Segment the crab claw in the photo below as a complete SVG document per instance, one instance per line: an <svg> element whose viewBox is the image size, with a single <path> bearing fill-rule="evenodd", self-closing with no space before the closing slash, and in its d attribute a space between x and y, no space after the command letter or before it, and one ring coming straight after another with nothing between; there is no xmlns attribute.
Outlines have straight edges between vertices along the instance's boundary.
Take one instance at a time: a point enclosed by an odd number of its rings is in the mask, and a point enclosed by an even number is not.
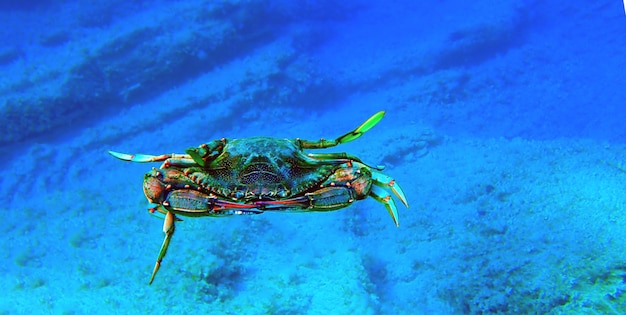
<svg viewBox="0 0 626 315"><path fill-rule="evenodd" d="M153 162L162 161L167 159L171 157L173 155L162 155L158 156L142 154L131 154L121 153L109 150L108 153L117 158L121 160L127 161L138 162Z"/></svg>
<svg viewBox="0 0 626 315"><path fill-rule="evenodd" d="M394 179L389 176L375 170L371 170L373 183L371 187L370 196L371 196L378 201L384 204L397 227L399 226L397 208L395 203L388 191L389 189L407 208L409 207L406 196L400 186L396 183Z"/></svg>
<svg viewBox="0 0 626 315"><path fill-rule="evenodd" d="M129 154L121 153L109 150L108 153L113 156L121 160L128 161L132 161L132 160L134 156Z"/></svg>
<svg viewBox="0 0 626 315"><path fill-rule="evenodd" d="M408 208L409 208L408 202L406 197L403 191L399 185L395 183L395 180L389 176L379 172L372 171L372 178L377 185L385 187L389 187L396 197Z"/></svg>
<svg viewBox="0 0 626 315"><path fill-rule="evenodd" d="M371 186L370 196L371 196L378 201L384 204L394 222L397 227L399 226L399 222L398 217L397 208L394 201L391 197L391 195L387 193L384 189L376 185Z"/></svg>

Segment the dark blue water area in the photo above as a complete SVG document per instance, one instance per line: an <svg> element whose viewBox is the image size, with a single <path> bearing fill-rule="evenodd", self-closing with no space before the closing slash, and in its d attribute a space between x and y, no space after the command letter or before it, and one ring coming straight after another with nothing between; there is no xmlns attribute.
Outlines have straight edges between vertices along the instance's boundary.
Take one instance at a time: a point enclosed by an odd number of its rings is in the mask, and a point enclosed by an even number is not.
<svg viewBox="0 0 626 315"><path fill-rule="evenodd" d="M340 71L344 54L353 54L355 61L345 60L350 66L365 67L369 49L375 54L383 54L377 79L369 78L363 82L336 82L311 86L309 91L292 100L294 106L302 106L314 110L328 110L344 97L358 91L393 87L412 77L430 75L442 71L456 71L455 79L441 84L433 106L417 102L407 104L448 132L488 137L495 136L547 139L561 137L597 138L620 142L626 132L622 124L624 91L623 57L624 37L620 35L624 21L619 3L599 3L592 6L573 2L557 5L528 1L513 5L501 4L492 8L487 5L463 6L447 2L431 5L398 2L393 5L356 1L339 4L318 2L303 4L275 1L261 4L255 10L266 12L239 22L241 33L265 28L265 33L236 44L241 47L221 51L217 63L243 57L267 41L291 32L301 32L291 38L298 55L315 60L309 75L332 79ZM9 18L2 34L3 42L10 43L0 54L0 62L10 64L20 60L27 62L48 48L55 49L70 44L92 31L104 28L137 12L167 3L124 2L112 1L89 5L78 2L31 1L5 4L1 8ZM61 124L67 116L79 129L94 120L107 117L123 106L118 94L112 93L96 98L85 98L86 91L102 91L104 83L67 82L64 94L69 94L62 104L45 109L46 121ZM154 89L166 89L193 78L212 68L201 69L192 62L182 63L164 78L141 78L154 84L153 91L142 91L129 101L144 101L155 96ZM72 74L102 76L101 62L96 59L69 68ZM297 89L290 74L276 74L267 83ZM243 12L234 7L224 7L221 18L242 19ZM415 89L432 89L432 82L415 82ZM65 128L41 128L46 133L65 134ZM333 61L333 50L343 52ZM394 56L399 60L393 63L384 63ZM54 18L56 10L65 18ZM114 90L116 82L106 82ZM464 8L468 10L468 16L462 17ZM110 52L102 52L104 58L109 57Z"/></svg>
<svg viewBox="0 0 626 315"><path fill-rule="evenodd" d="M0 165L0 193L7 199L0 212L10 216L0 229L7 236L1 245L3 285L11 289L7 298L0 298L0 314L41 313L187 313L197 308L207 313L246 314L334 313L341 314L477 314L566 313L581 307L619 313L626 312L626 274L618 240L623 239L623 166L620 157L626 142L626 17L623 4L615 1L548 3L541 1L303 1L110 1L2 1L0 12L0 153L9 160ZM409 196L409 210L396 198L401 220L397 230L385 206L372 199L333 213L269 214L239 218L183 218L154 286L146 285L163 238L162 221L149 218L141 182L145 173L160 164L123 163L106 154L107 149L131 153L170 154L213 139L270 136L280 138L333 139L353 129L379 110L386 110L386 117L362 138L345 145L345 151L363 158L368 165L384 164Z"/></svg>
<svg viewBox="0 0 626 315"><path fill-rule="evenodd" d="M603 139L614 142L623 142L625 131L623 121L625 107L622 100L626 99L626 90L621 87L626 80L622 55L626 38L620 34L625 22L621 3L589 6L572 2L555 6L539 2L527 2L520 5L507 22L486 20L475 24L496 23L494 34L480 34L487 37L483 42L472 37L472 27L450 31L447 37L452 46L460 42L461 50L450 52L451 56L445 56L446 51L442 48L443 57L435 67L459 69L462 73L457 82L448 82L447 92L449 96L463 99L467 104L458 104L449 111L441 107L432 114L441 127L450 132L486 137L497 136L537 139L550 139L562 137L574 137ZM473 23L476 17L468 14L467 19ZM432 10L437 8L430 7L414 9ZM485 90L489 90L487 97L481 97ZM478 43L463 43L467 41L476 40ZM482 11L487 16L494 13ZM396 20L400 22L405 19L400 17ZM421 104L414 104L417 110ZM507 34L496 34L501 31Z"/></svg>
<svg viewBox="0 0 626 315"><path fill-rule="evenodd" d="M45 8L55 1L28 0L26 1L2 1L0 4L0 10L6 10L25 11L29 11L41 8Z"/></svg>

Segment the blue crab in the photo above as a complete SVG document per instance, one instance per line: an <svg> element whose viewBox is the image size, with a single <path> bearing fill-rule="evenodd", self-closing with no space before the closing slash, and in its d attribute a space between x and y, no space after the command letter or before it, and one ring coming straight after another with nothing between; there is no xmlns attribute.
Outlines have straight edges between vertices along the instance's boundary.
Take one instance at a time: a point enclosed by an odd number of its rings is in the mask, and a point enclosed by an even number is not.
<svg viewBox="0 0 626 315"><path fill-rule="evenodd" d="M148 201L155 205L149 212L163 215L165 237L149 283L154 281L175 230L175 222L180 220L177 216L195 217L258 214L268 211L294 211L298 212L339 210L369 196L384 204L395 224L399 226L397 208L391 192L408 208L408 203L404 193L394 179L382 173L382 167L371 167L358 158L347 153L305 153L306 149L324 149L355 140L374 126L383 118L385 112L380 110L357 128L333 140L310 141L299 139L280 139L263 137L215 140L186 150L186 154L166 154L160 155L130 154L108 151L113 156L124 161L141 162L163 162L159 169L154 168L144 176L143 189Z"/></svg>

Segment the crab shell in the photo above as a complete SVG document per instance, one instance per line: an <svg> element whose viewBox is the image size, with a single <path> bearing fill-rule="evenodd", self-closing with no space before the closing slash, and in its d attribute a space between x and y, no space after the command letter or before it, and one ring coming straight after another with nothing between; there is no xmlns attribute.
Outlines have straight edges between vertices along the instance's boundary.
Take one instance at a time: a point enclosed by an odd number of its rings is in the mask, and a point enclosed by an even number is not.
<svg viewBox="0 0 626 315"><path fill-rule="evenodd" d="M315 160L303 154L301 150L286 151L281 149L294 145L288 140L252 138L237 140L224 147L224 151L205 167L194 166L184 167L181 161L166 161L160 170L154 169L145 175L143 187L147 199L152 203L161 205L177 214L185 216L209 216L247 213L271 210L278 211L321 211L336 210L350 205L353 201L366 198L372 189L372 173L368 167L358 162L339 160L330 160L326 164L319 160ZM236 154L239 146L252 147L260 144L254 154L246 155ZM287 155L274 154L275 150L271 152L262 152L263 148L270 149L280 148L279 153L291 153ZM253 209L257 211L244 211ZM234 147L233 151L227 150Z"/></svg>

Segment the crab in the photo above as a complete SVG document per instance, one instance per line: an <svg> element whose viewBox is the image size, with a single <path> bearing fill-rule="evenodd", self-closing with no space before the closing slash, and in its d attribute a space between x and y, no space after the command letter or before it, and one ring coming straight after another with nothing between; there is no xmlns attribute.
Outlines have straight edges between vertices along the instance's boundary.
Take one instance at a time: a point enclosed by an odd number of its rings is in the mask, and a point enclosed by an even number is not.
<svg viewBox="0 0 626 315"><path fill-rule="evenodd" d="M322 139L315 141L261 137L238 139L219 139L186 150L186 154L164 154L160 155L130 154L108 151L113 156L124 161L139 162L163 162L159 169L153 168L144 176L143 191L149 202L155 205L149 211L164 218L163 230L165 236L148 284L152 284L164 258L175 230L175 221L182 221L177 216L196 217L258 214L268 211L292 211L296 212L331 211L344 208L356 201L370 197L384 204L395 225L399 226L397 208L392 193L408 208L408 202L403 191L393 178L382 173L383 167L367 165L360 159L347 153L306 153L307 149L324 149L355 140L376 125L386 113L380 110L355 129L333 140Z"/></svg>

